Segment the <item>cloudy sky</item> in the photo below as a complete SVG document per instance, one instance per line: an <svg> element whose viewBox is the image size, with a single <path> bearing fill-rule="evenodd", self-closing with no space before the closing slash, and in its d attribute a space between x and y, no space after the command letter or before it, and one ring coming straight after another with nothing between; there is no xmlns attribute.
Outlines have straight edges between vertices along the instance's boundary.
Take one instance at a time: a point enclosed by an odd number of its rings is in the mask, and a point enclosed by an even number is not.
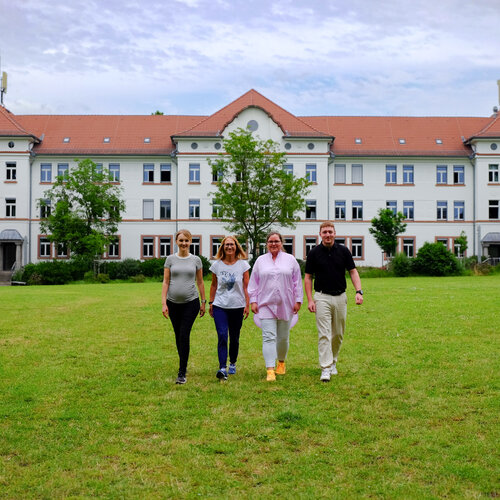
<svg viewBox="0 0 500 500"><path fill-rule="evenodd" d="M296 115L336 115L489 116L499 99L497 81L500 77L500 0L492 0L130 0L0 0L0 46L1 70L8 72L8 91L4 99L6 106L15 114L149 114L159 109L166 114L211 114L252 88Z"/></svg>

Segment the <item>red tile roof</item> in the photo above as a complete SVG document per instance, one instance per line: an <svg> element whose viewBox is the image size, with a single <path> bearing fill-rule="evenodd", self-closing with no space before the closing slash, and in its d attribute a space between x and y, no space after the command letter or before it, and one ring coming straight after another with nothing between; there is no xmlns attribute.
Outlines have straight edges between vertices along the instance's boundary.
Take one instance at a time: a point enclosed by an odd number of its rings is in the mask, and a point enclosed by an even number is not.
<svg viewBox="0 0 500 500"><path fill-rule="evenodd" d="M15 136L24 135L42 139L32 150L37 154L66 155L168 155L174 150L176 137L215 137L245 109L255 107L262 109L280 126L285 136L296 137L334 138L332 150L338 156L466 156L472 153L467 140L476 137L500 137L500 118L495 115L491 117L416 117L294 116L254 90L251 90L210 116L149 115L145 116L127 115L14 115L0 106L0 135ZM109 143L104 143L104 137L109 137ZM355 138L361 139L361 143L357 145ZM69 142L62 142L65 137L69 137ZM144 142L144 138L151 138L149 143ZM436 143L436 139L441 139L441 144Z"/></svg>
<svg viewBox="0 0 500 500"><path fill-rule="evenodd" d="M240 97L212 115L205 118L198 123L193 127L183 132L175 135L181 137L218 136L243 110L253 107L259 108L266 112L270 117L281 129L284 135L288 135L292 137L317 137L329 138L327 134L306 123L301 119L285 110L255 90L251 89Z"/></svg>

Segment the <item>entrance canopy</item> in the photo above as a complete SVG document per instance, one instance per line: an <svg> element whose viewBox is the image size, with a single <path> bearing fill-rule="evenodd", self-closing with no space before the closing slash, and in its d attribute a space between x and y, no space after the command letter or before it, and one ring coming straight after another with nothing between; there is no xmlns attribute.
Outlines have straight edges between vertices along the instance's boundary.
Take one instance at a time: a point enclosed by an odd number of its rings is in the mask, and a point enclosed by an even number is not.
<svg viewBox="0 0 500 500"><path fill-rule="evenodd" d="M10 242L23 241L22 237L18 231L14 229L5 229L7 230L3 230L0 234L0 241L5 242Z"/></svg>
<svg viewBox="0 0 500 500"><path fill-rule="evenodd" d="M482 240L482 243L487 245L492 244L500 244L500 232L490 232L486 234Z"/></svg>

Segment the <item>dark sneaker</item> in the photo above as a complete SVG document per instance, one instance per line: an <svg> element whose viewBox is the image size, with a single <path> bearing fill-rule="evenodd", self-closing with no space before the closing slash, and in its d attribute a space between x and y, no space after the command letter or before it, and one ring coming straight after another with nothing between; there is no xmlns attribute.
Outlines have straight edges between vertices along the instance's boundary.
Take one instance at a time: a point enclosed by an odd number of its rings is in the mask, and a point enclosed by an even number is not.
<svg viewBox="0 0 500 500"><path fill-rule="evenodd" d="M229 375L233 375L236 374L236 365L234 364L230 364L229 367L228 373Z"/></svg>
<svg viewBox="0 0 500 500"><path fill-rule="evenodd" d="M187 381L186 376L181 374L179 374L177 378L175 383L181 385L186 383Z"/></svg>
<svg viewBox="0 0 500 500"><path fill-rule="evenodd" d="M228 376L226 368L222 368L218 370L216 374L216 377L221 380L227 380Z"/></svg>

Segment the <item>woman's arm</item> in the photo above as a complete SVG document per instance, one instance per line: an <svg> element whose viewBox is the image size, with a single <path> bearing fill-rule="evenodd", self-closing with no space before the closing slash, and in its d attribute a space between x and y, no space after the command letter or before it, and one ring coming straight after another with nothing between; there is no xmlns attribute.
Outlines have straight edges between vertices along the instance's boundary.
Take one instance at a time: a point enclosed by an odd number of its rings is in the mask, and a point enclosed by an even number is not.
<svg viewBox="0 0 500 500"><path fill-rule="evenodd" d="M243 273L243 280L242 280L245 299L244 318L245 319L248 317L249 313L249 303L250 301L248 291L249 276L249 272L248 270Z"/></svg>
<svg viewBox="0 0 500 500"><path fill-rule="evenodd" d="M209 302L209 313L212 318L213 316L213 302L215 298L218 282L217 277L215 273L212 273L212 280L210 289Z"/></svg>
<svg viewBox="0 0 500 500"><path fill-rule="evenodd" d="M162 313L165 318L168 318L169 313L167 304L166 302L168 290L170 282L170 269L165 267L164 272L164 277L162 287Z"/></svg>
<svg viewBox="0 0 500 500"><path fill-rule="evenodd" d="M205 291L203 277L203 273L202 268L201 268L196 271L196 280L199 292L201 304L200 302L200 317L202 317L205 313L206 302L205 295Z"/></svg>

